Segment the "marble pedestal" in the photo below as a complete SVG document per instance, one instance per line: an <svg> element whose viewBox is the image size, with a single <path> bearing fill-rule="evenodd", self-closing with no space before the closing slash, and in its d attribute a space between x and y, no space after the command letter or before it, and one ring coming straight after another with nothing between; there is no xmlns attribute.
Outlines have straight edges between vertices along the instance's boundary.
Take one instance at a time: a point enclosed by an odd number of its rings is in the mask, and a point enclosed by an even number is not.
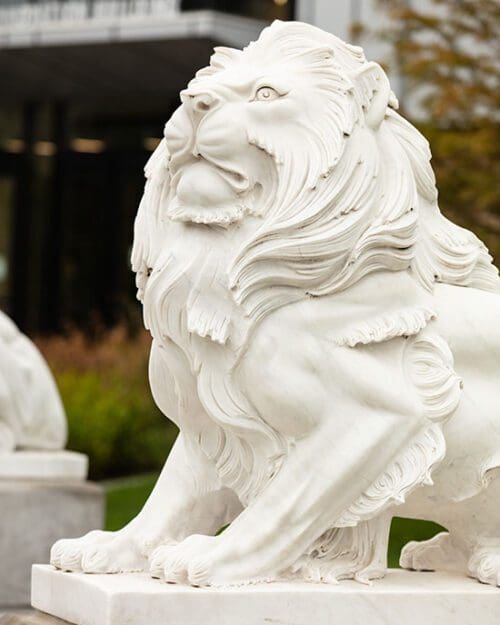
<svg viewBox="0 0 500 625"><path fill-rule="evenodd" d="M66 479L28 479L0 478L0 613L3 608L29 605L30 595L30 577L31 565L35 562L48 562L50 548L57 539L65 537L77 537L93 529L103 527L104 499L102 488L82 479Z"/></svg>
<svg viewBox="0 0 500 625"><path fill-rule="evenodd" d="M65 450L55 451L48 451L23 450L10 453L0 453L0 479L31 479L35 480L52 479L82 480L86 479L88 472L88 457L84 454Z"/></svg>
<svg viewBox="0 0 500 625"><path fill-rule="evenodd" d="M399 570L390 570L386 578L368 586L348 581L335 586L319 584L293 583L275 583L223 589L197 588L163 584L143 574L109 575L89 575L60 572L49 566L34 565L32 576L32 605L39 610L75 625L420 625L498 625L500 621L500 589L482 585L461 575L445 573L415 573Z"/></svg>

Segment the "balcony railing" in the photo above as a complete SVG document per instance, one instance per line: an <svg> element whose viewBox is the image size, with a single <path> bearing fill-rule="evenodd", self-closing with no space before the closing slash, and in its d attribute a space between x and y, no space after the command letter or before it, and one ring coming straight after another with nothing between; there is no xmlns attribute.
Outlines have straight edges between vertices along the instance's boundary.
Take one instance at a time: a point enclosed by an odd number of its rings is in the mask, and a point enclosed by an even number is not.
<svg viewBox="0 0 500 625"><path fill-rule="evenodd" d="M24 0L0 0L0 27L8 26L17 27L35 26L45 23L78 22L105 19L118 19L130 17L152 16L173 14L180 10L180 0Z"/></svg>

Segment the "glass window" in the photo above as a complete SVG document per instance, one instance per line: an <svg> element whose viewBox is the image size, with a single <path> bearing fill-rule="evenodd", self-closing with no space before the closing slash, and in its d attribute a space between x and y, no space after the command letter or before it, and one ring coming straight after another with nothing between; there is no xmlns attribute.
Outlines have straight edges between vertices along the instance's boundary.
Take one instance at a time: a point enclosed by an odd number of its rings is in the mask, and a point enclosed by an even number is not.
<svg viewBox="0 0 500 625"><path fill-rule="evenodd" d="M13 180L5 177L0 177L0 306L5 306L7 302L9 294L9 269L10 251L12 207L14 188Z"/></svg>

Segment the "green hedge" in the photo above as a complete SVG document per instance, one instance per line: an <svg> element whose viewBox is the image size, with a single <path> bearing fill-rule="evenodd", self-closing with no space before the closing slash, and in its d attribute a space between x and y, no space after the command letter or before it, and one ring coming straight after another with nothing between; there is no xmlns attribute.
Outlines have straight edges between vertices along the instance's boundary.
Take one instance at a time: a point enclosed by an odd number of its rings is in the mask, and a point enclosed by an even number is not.
<svg viewBox="0 0 500 625"><path fill-rule="evenodd" d="M57 380L68 418L69 433L68 448L89 454L91 478L100 478L137 473L161 468L174 441L177 433L176 429L155 406L150 396L147 383L143 386L126 384L120 378L110 379L103 379L98 373L68 371L57 374Z"/></svg>
<svg viewBox="0 0 500 625"><path fill-rule="evenodd" d="M88 454L90 461L90 475L93 480L159 470L163 464L177 434L177 429L156 407L152 398L147 375L147 365L151 338L143 331L131 337L124 328L120 327L108 332L101 332L92 340L78 332L70 332L65 335L37 341L54 373L66 411L69 429L68 448Z"/></svg>

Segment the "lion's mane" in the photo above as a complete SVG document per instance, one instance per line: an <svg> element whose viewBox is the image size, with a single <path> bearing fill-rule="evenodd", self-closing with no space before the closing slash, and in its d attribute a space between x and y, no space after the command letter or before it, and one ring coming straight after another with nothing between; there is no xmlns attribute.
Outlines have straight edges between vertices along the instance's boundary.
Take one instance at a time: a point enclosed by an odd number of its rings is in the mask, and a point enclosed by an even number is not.
<svg viewBox="0 0 500 625"><path fill-rule="evenodd" d="M368 63L361 48L347 44L335 36L306 24L275 22L242 52L224 49L216 50L210 65L199 73L217 73L246 54L261 53L292 59L301 57L317 80L320 95L326 99L324 118L315 120L308 119L296 127L300 149L288 150L273 144L269 137L260 136L258 128L247 129L249 141L272 155L278 167L278 179L273 197L267 200L262 224L237 254L228 275L236 300L253 316L261 318L290 298L326 295L347 288L369 273L380 270L399 271L409 269L418 281L429 290L435 281L498 291L498 273L484 244L471 232L452 223L440 213L429 145L419 131L396 112L397 102L393 96L384 121L375 134L363 122L363 113L376 87L368 76L363 85L354 85L353 75ZM138 216L138 222L146 222L146 227L137 228L133 256L134 270L142 273L145 264L153 267L153 241L161 228L160 198L168 181L166 145L162 142L146 168L151 194L157 195Z"/></svg>
<svg viewBox="0 0 500 625"><path fill-rule="evenodd" d="M267 29L253 46L267 46L277 55L304 56L309 58L310 71L315 73L328 104L324 118L299 130L301 137L300 149L278 153L279 180L273 206L252 239L241 249L229 275L238 301L259 318L281 304L279 289L288 288L313 296L322 296L347 288L369 273L381 270L399 271L409 269L418 281L429 290L435 281L498 291L498 273L484 244L472 233L450 222L439 212L434 174L430 163L431 155L427 140L394 110L398 102L393 98L378 132L374 132L363 124L363 113L375 87L368 78L361 87L354 85L353 75L367 63L362 50L316 28L299 23L287 24L277 22ZM333 57L320 53L327 46L333 50ZM266 139L257 135L252 140L266 144ZM349 94L349 109L345 108L345 92Z"/></svg>
<svg viewBox="0 0 500 625"><path fill-rule="evenodd" d="M253 55L273 55L305 64L308 74L316 78L316 97L324 100L322 118L306 117L296 125L293 144L301 149L290 149L290 143L260 133L259 128L246 128L248 139L275 160L277 174L273 192L263 202L261 223L252 236L236 249L227 273L227 286L232 292L236 306L242 308L253 325L281 306L306 297L322 297L346 289L375 271L408 271L419 285L430 291L437 282L498 291L498 274L484 245L474 234L449 222L439 211L428 143L420 133L396 112L397 99L391 94L384 121L375 131L365 123L365 115L378 84L370 73L359 72L368 65L362 50L306 24L276 22L243 52L219 48L200 75L216 74L232 63L250 62ZM215 463L231 484L255 483L238 489L254 493L263 485L265 465L268 456L286 454L286 442L255 415L230 380L237 354L214 371L201 361L198 377L198 389L215 422L219 424L222 444ZM163 140L146 166L146 190L136 220L132 264L135 271L140 299L165 243L165 208L171 199L167 144ZM165 298L161 298L163 308L149 313L158 319L164 315ZM252 445L253 438L259 438L259 445ZM253 457L258 448L262 456ZM225 375L223 383L216 380Z"/></svg>

